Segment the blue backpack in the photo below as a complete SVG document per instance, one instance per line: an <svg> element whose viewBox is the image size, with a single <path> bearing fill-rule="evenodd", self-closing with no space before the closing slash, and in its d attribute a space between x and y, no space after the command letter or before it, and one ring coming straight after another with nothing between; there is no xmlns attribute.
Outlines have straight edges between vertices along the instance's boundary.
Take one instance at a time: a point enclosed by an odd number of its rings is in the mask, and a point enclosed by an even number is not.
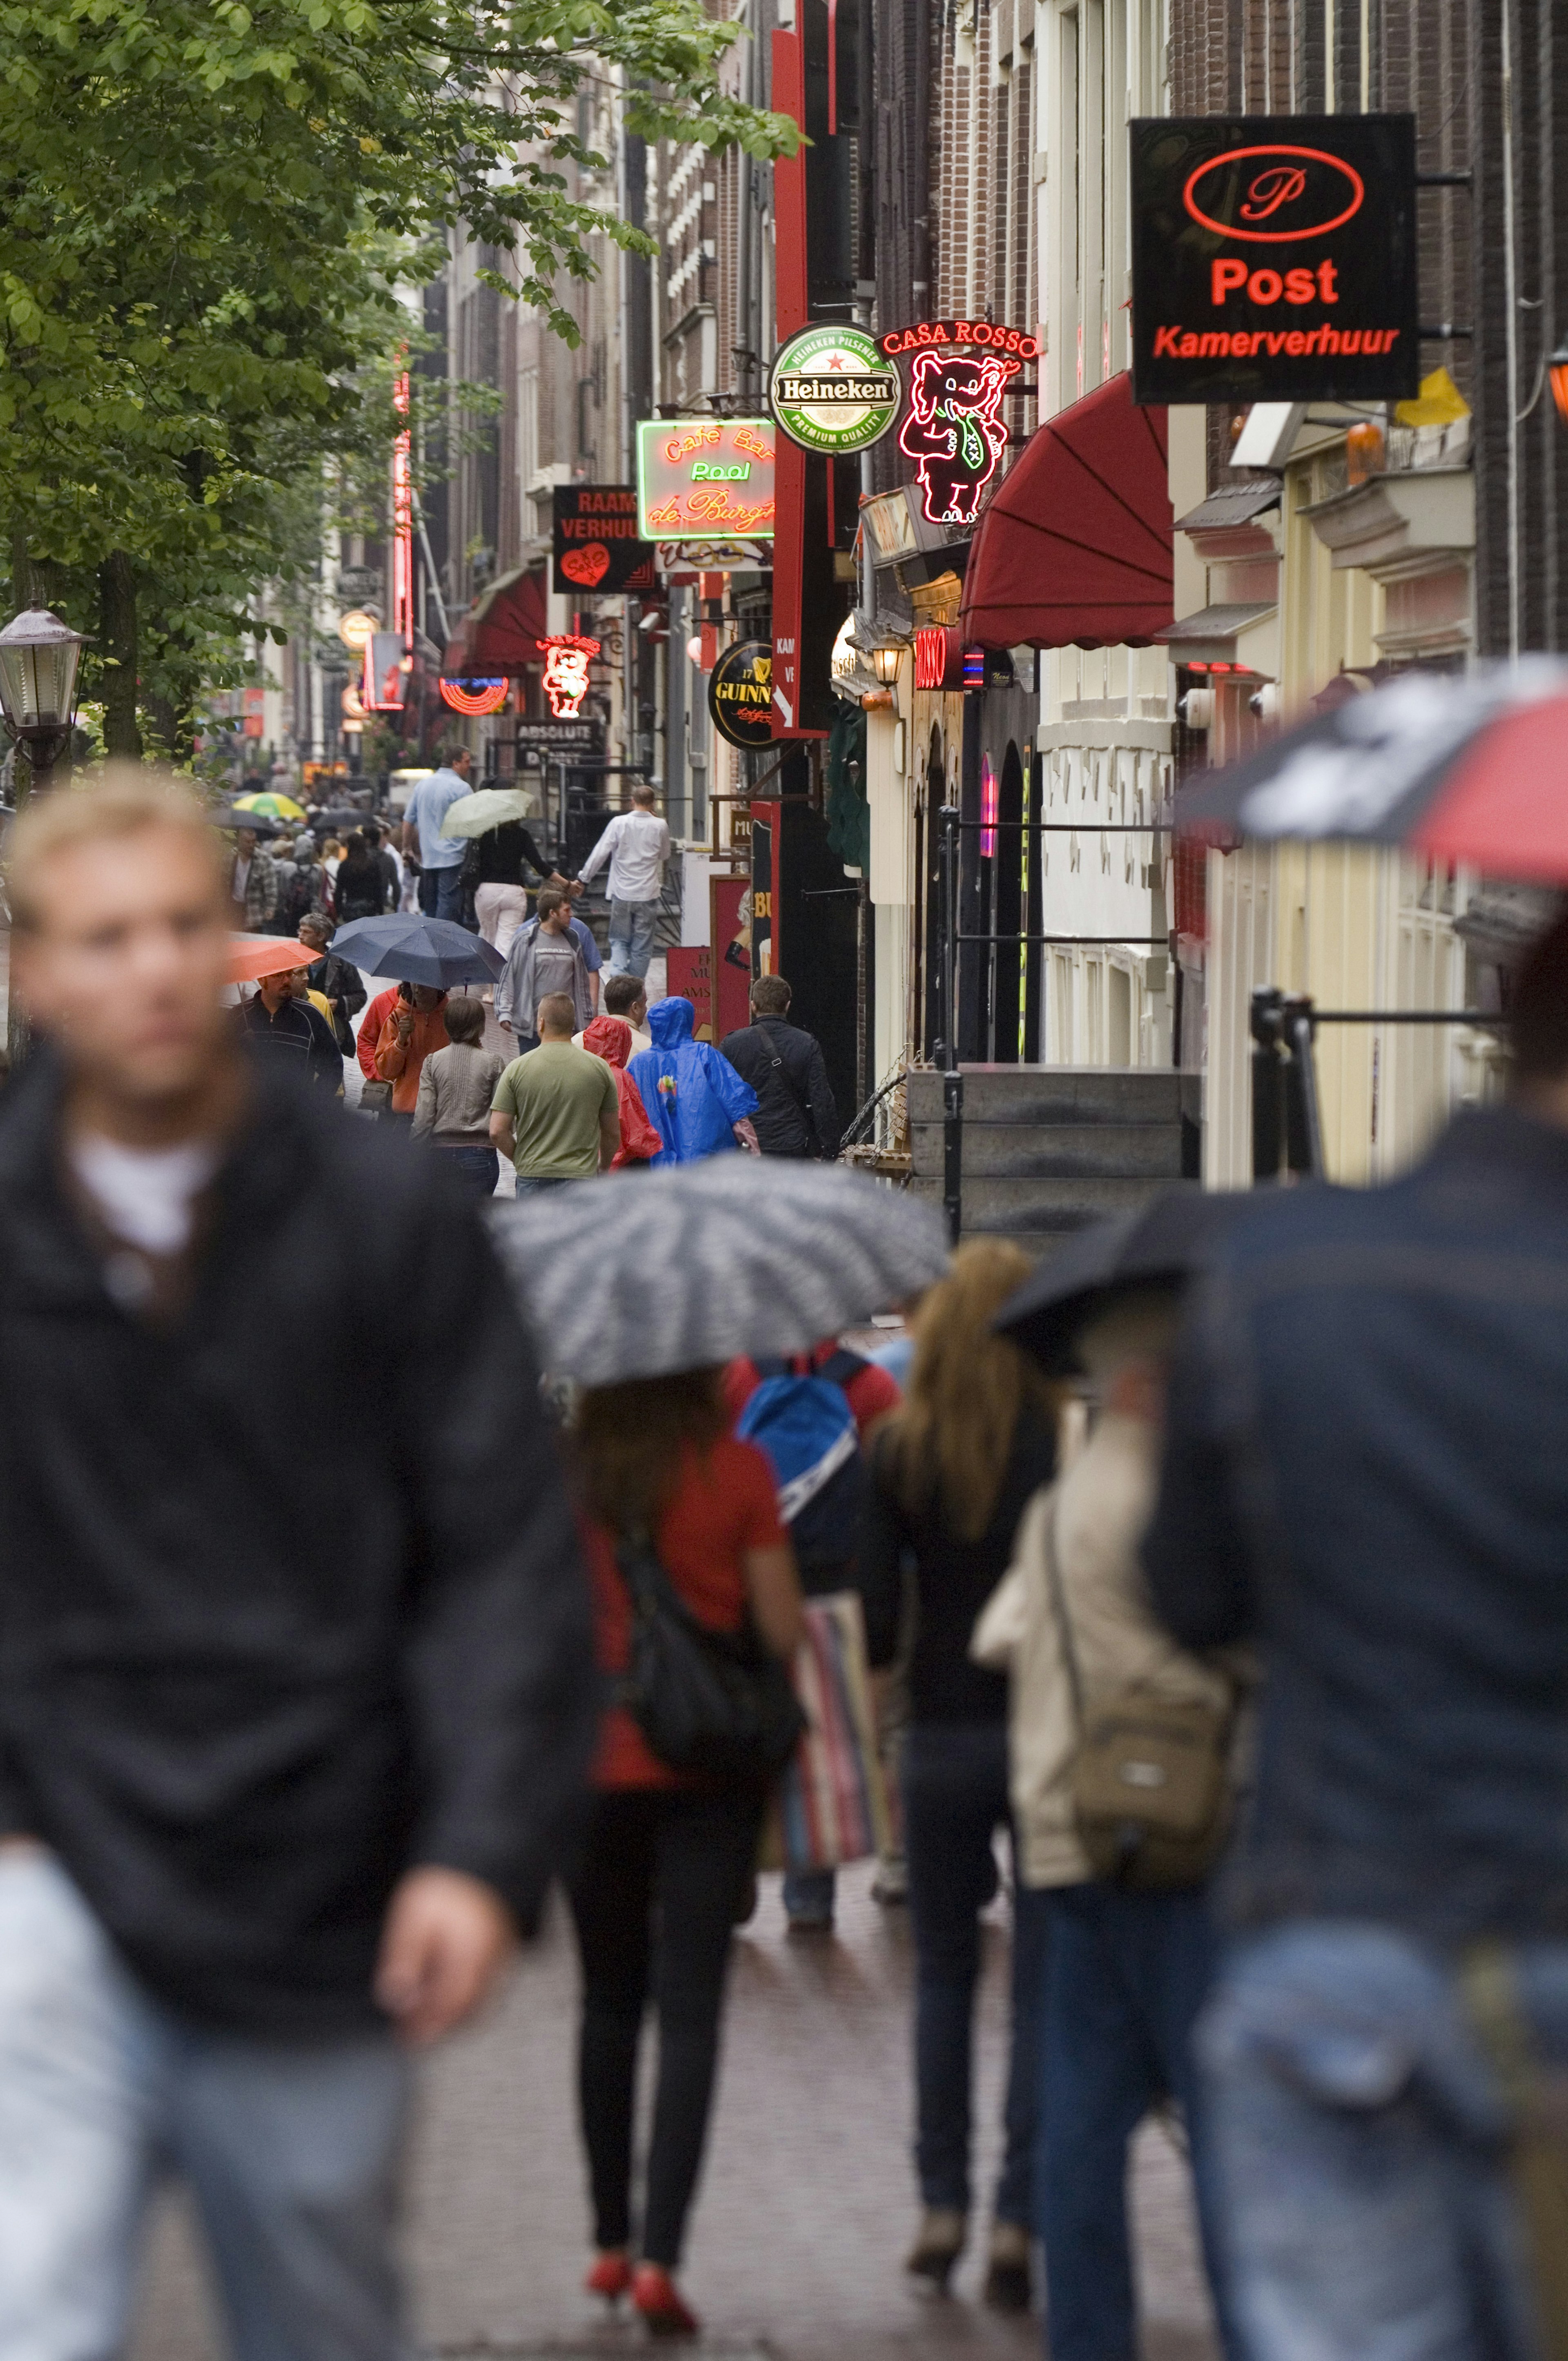
<svg viewBox="0 0 1568 2361"><path fill-rule="evenodd" d="M781 1519L788 1528L806 1589L811 1592L813 1573L847 1567L856 1555L869 1477L845 1386L864 1365L860 1356L840 1349L815 1373L799 1374L780 1359L755 1363L762 1379L736 1422L736 1434L763 1449L774 1467Z"/></svg>

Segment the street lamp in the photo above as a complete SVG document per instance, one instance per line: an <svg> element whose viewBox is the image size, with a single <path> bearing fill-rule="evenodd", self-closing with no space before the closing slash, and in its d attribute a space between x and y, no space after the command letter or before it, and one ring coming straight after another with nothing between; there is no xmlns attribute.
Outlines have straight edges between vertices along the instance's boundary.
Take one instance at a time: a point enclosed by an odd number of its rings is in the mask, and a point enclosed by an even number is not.
<svg viewBox="0 0 1568 2361"><path fill-rule="evenodd" d="M34 786L48 785L51 772L68 748L74 722L76 677L82 638L49 609L30 609L17 616L0 633L0 706L7 728L27 751Z"/></svg>
<svg viewBox="0 0 1568 2361"><path fill-rule="evenodd" d="M903 651L902 644L878 644L872 652L872 661L875 675L882 686L894 689L897 685Z"/></svg>

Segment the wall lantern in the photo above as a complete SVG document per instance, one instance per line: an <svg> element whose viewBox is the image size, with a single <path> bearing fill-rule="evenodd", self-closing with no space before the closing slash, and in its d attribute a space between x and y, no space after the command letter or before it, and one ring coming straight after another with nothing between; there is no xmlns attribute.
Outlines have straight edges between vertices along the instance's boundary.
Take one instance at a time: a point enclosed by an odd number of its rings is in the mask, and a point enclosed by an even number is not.
<svg viewBox="0 0 1568 2361"><path fill-rule="evenodd" d="M0 634L0 703L7 729L27 748L35 785L41 785L67 749L74 721L77 671L82 638L49 609L30 609L16 617Z"/></svg>
<svg viewBox="0 0 1568 2361"><path fill-rule="evenodd" d="M891 689L896 687L904 651L901 644L880 644L872 651L872 662L875 676L882 686Z"/></svg>

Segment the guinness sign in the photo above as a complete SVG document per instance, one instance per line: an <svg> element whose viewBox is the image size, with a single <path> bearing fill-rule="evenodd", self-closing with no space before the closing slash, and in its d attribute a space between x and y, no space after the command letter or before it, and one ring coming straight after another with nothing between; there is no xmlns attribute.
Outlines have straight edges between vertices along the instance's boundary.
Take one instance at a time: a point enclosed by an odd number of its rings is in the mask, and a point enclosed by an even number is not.
<svg viewBox="0 0 1568 2361"><path fill-rule="evenodd" d="M722 652L708 677L707 702L710 717L720 736L735 747L755 751L769 747L773 741L771 716L773 649L770 642L741 642Z"/></svg>

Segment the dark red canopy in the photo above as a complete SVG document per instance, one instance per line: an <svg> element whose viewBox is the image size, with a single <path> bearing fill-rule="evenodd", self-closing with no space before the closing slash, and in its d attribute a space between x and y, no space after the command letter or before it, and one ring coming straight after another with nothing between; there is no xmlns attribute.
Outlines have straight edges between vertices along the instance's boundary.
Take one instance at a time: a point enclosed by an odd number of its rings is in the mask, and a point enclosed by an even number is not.
<svg viewBox="0 0 1568 2361"><path fill-rule="evenodd" d="M543 572L519 569L487 588L462 620L443 665L448 678L496 678L517 675L526 665L541 664L543 653L537 642L549 630Z"/></svg>
<svg viewBox="0 0 1568 2361"><path fill-rule="evenodd" d="M1173 515L1168 482L1166 410L1133 406L1130 376L1124 372L1039 427L992 498L976 532L966 571L959 626L966 641L992 647L1146 644L1173 619Z"/></svg>

